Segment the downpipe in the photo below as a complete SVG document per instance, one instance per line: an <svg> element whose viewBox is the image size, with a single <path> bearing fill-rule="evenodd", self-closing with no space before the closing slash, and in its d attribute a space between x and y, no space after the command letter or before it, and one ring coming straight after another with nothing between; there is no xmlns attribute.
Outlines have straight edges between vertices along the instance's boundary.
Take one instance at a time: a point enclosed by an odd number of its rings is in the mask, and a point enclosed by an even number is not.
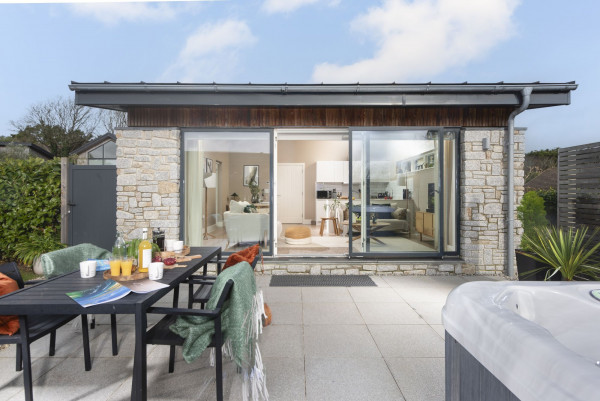
<svg viewBox="0 0 600 401"><path fill-rule="evenodd" d="M515 255L514 238L514 220L515 210L514 199L515 195L514 186L514 123L515 117L528 108L532 91L532 87L526 87L521 90L521 105L510 114L508 120L508 174L507 193L508 201L507 220L508 226L507 231L508 235L507 248L507 276L512 279L515 275L514 260Z"/></svg>

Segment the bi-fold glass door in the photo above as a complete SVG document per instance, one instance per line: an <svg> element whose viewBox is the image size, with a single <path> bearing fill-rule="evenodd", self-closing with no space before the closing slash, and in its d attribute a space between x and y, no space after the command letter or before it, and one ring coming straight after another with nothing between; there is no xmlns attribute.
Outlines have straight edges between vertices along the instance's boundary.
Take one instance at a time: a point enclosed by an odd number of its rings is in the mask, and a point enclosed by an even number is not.
<svg viewBox="0 0 600 401"><path fill-rule="evenodd" d="M439 129L404 130L352 130L350 144L351 166L350 170L351 178L350 216L351 224L349 248L350 255L372 255L439 256L446 251L453 251L452 247L455 242L456 222L454 210L456 189L454 184L455 174L455 132Z"/></svg>

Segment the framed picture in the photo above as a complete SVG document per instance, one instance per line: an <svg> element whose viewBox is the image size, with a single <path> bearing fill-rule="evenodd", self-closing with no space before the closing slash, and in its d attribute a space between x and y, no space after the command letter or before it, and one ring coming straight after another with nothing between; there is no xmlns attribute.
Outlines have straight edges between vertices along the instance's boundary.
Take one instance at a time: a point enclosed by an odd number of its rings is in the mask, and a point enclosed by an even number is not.
<svg viewBox="0 0 600 401"><path fill-rule="evenodd" d="M213 160L209 158L206 158L205 171L205 173L210 174L212 174L213 170Z"/></svg>
<svg viewBox="0 0 600 401"><path fill-rule="evenodd" d="M259 166L257 165L244 165L243 176L243 186L249 186L250 182L253 182L255 186L256 184L258 187L259 181L258 170Z"/></svg>

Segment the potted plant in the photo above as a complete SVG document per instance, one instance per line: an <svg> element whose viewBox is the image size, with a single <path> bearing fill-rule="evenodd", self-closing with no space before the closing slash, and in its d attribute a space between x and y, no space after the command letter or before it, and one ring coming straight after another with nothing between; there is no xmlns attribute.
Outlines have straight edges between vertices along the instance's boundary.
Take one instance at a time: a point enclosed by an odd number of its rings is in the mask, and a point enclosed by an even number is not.
<svg viewBox="0 0 600 401"><path fill-rule="evenodd" d="M596 254L600 247L600 242L595 241L600 229L596 229L588 236L588 227L574 228L539 227L535 229L533 234L523 236L525 244L533 251L527 256L550 267L545 274L546 280L554 276L560 276L563 281L571 281L575 279L586 280L597 280L600 276L600 261Z"/></svg>
<svg viewBox="0 0 600 401"><path fill-rule="evenodd" d="M58 237L59 236L50 230L42 230L40 231L33 231L29 236L27 240L20 241L15 247L15 257L26 265L33 266L34 273L41 276L43 273L40 261L40 257L42 254L61 249L66 247L66 245L61 243Z"/></svg>
<svg viewBox="0 0 600 401"><path fill-rule="evenodd" d="M526 236L531 237L537 227L543 227L547 225L546 214L544 204L544 200L535 191L531 191L524 194L520 204L517 208L517 217L522 223L524 233L521 240L520 249L515 249L518 276L519 280L544 280L545 276L545 264L529 257L532 250L529 245L523 238Z"/></svg>

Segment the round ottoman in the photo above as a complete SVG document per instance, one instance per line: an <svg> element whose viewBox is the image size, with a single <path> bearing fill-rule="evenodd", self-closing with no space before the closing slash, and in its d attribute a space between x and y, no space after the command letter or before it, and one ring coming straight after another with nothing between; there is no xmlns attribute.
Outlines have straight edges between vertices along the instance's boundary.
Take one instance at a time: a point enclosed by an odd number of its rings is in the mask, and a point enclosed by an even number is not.
<svg viewBox="0 0 600 401"><path fill-rule="evenodd" d="M286 243L296 245L311 244L311 231L309 227L305 226L291 226L285 230L285 239Z"/></svg>

